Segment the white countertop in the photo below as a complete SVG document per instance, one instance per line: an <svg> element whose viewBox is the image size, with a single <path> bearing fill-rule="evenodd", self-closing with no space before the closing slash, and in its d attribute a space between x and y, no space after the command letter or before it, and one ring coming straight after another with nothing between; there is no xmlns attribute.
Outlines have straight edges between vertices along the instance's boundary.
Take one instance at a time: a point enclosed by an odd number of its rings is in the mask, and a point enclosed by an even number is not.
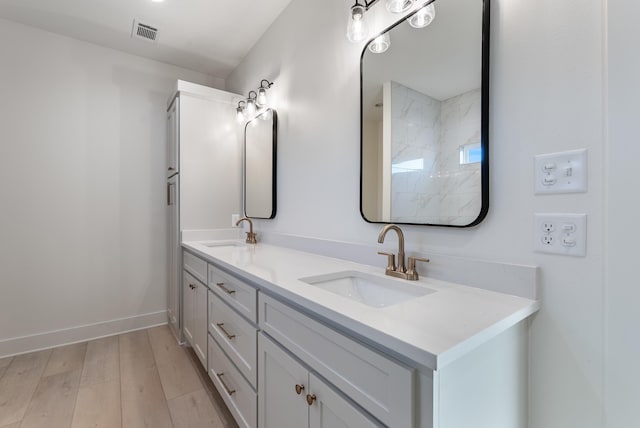
<svg viewBox="0 0 640 428"><path fill-rule="evenodd" d="M445 281L422 277L417 281L396 280L431 289L434 293L382 308L375 308L308 284L299 280L301 278L344 271L357 271L375 274L390 280L395 279L384 275L384 266L375 267L259 243L257 245L208 247L199 242L182 242L184 248L273 294L276 294L337 325L414 362L419 366L433 370L439 369L516 324L538 310L540 306L538 301L461 285Z"/></svg>

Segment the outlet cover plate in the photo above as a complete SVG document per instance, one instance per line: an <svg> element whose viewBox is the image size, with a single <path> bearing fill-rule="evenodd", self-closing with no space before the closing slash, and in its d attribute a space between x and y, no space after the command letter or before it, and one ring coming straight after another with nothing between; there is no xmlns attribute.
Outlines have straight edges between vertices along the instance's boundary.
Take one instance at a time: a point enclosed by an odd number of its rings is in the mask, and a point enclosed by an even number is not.
<svg viewBox="0 0 640 428"><path fill-rule="evenodd" d="M587 214L548 214L535 214L534 229L534 251L541 253L546 253L580 257L586 256L586 238Z"/></svg>
<svg viewBox="0 0 640 428"><path fill-rule="evenodd" d="M535 156L535 170L534 174L535 184L535 194L541 194L566 193L582 193L587 192L587 149L579 149L570 151L539 155Z"/></svg>

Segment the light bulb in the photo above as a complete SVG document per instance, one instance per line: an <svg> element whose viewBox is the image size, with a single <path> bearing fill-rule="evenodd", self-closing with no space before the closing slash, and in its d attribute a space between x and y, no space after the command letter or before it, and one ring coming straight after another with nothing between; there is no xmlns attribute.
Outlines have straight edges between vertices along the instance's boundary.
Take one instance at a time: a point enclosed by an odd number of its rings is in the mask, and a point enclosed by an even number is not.
<svg viewBox="0 0 640 428"><path fill-rule="evenodd" d="M253 117L254 116L256 112L256 108L255 99L251 98L246 100L246 111L249 118Z"/></svg>
<svg viewBox="0 0 640 428"><path fill-rule="evenodd" d="M242 123L244 120L244 113L243 108L239 106L239 107L236 108L237 115L236 113L236 118L239 123Z"/></svg>
<svg viewBox="0 0 640 428"><path fill-rule="evenodd" d="M258 106L265 106L267 103L267 99L266 88L261 87L258 90L257 100L256 101Z"/></svg>
<svg viewBox="0 0 640 428"><path fill-rule="evenodd" d="M368 37L368 28L367 24L365 20L365 7L361 5L357 4L350 9L350 12L347 30L347 37L350 42L360 42Z"/></svg>
<svg viewBox="0 0 640 428"><path fill-rule="evenodd" d="M408 10L413 6L414 0L386 0L386 8L389 12L394 13L400 13L404 12Z"/></svg>
<svg viewBox="0 0 640 428"><path fill-rule="evenodd" d="M411 26L415 28L423 28L427 26L432 22L435 17L435 7L433 3L430 4L418 10L415 14L410 17L408 21Z"/></svg>
<svg viewBox="0 0 640 428"><path fill-rule="evenodd" d="M369 45L369 50L373 53L382 53L389 49L391 43L389 34L390 33L386 32L375 38Z"/></svg>

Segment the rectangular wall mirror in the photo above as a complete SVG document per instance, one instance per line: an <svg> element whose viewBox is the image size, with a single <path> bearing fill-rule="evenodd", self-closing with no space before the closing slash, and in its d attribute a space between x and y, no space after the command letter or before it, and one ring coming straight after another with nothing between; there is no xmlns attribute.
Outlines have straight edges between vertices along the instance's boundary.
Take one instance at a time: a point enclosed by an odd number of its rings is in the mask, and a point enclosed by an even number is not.
<svg viewBox="0 0 640 428"><path fill-rule="evenodd" d="M273 219L276 214L276 158L277 136L277 115L275 110L269 108L245 125L244 151L244 213L246 217L262 219Z"/></svg>
<svg viewBox="0 0 640 428"><path fill-rule="evenodd" d="M371 222L467 227L480 223L487 213L489 200L488 173L489 0L436 0L397 23L365 46L361 58L361 212L365 220Z"/></svg>

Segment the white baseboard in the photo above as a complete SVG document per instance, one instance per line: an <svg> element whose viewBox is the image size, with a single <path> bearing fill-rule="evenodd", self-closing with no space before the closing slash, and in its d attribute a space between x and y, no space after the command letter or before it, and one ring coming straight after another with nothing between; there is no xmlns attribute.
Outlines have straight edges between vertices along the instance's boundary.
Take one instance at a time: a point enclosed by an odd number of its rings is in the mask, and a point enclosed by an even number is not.
<svg viewBox="0 0 640 428"><path fill-rule="evenodd" d="M167 323L167 311L158 311L129 317L52 331L14 338L0 340L0 358L57 347L63 345L82 342L99 338L147 328Z"/></svg>

